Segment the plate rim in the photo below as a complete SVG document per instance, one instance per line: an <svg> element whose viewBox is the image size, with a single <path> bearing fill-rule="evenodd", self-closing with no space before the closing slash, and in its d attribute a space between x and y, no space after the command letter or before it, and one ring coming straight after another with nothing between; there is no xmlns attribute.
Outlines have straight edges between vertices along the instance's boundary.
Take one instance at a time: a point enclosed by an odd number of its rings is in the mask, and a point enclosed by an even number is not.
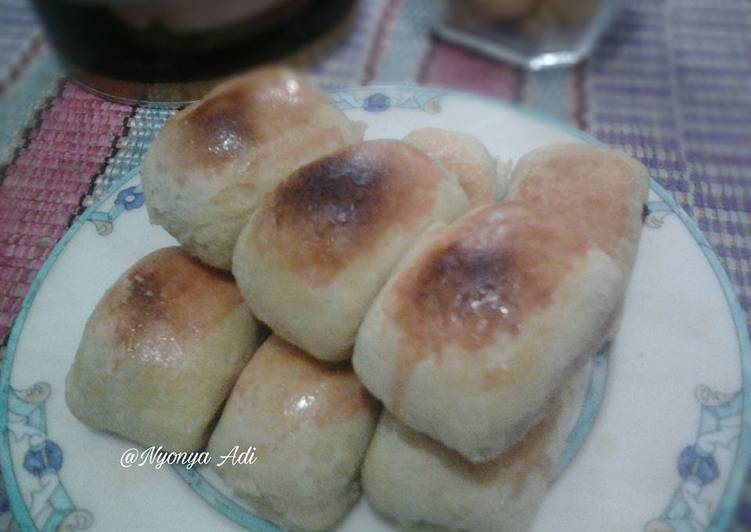
<svg viewBox="0 0 751 532"><path fill-rule="evenodd" d="M723 492L718 501L706 532L722 532L727 527L739 501L744 479L751 463L751 336L742 310L729 277L713 248L694 220L672 196L650 174L650 187L678 218L700 248L719 283L735 327L741 362L741 382L742 408L740 433L732 468ZM77 217L55 245L36 274L22 303L9 334L0 372L0 470L10 510L21 528L36 529L18 487L10 453L8 423L10 380L17 347L29 311L40 288L62 252L98 208L126 183L135 177L140 170L140 165L111 183L107 190ZM373 93L401 90L423 90L433 92L438 96L452 95L498 107L566 133L588 144L602 146L609 146L585 132L555 118L506 101L478 94L439 87L423 86L412 84L376 84L371 85L329 88L325 91L332 96L338 93Z"/></svg>

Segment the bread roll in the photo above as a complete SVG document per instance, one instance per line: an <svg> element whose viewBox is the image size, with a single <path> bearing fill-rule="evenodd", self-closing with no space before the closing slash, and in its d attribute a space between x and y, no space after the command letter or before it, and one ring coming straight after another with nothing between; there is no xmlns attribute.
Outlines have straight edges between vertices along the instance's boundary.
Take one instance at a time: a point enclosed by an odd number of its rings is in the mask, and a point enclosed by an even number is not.
<svg viewBox="0 0 751 532"><path fill-rule="evenodd" d="M435 220L452 220L469 208L468 199L456 181L416 148L395 140L375 140L353 145L307 165L285 180L256 212L239 237L233 258L233 272L245 298L254 313L280 336L320 359L333 361L348 359L362 318L397 261L420 233Z"/></svg>
<svg viewBox="0 0 751 532"><path fill-rule="evenodd" d="M362 476L363 489L370 503L382 513L395 519L404 526L422 523L449 529L476 532L500 531L507 532L522 532L528 529L543 498L587 390L591 365L579 370L566 383L562 396L556 396L546 407L546 416L515 445L493 461L480 464L469 463L456 453L402 424L386 411L382 415L364 462Z"/></svg>
<svg viewBox="0 0 751 532"><path fill-rule="evenodd" d="M320 530L329 528L341 519L359 495L359 470L376 425L377 405L357 379L349 365L332 365L320 362L274 335L261 346L238 380L209 443L209 451L219 474L238 496L246 500L262 515L286 528L297 530ZM234 446L244 449L254 446L257 460L253 465L219 465L217 458L229 452Z"/></svg>
<svg viewBox="0 0 751 532"><path fill-rule="evenodd" d="M592 245L607 252L628 278L632 269L642 225L641 215L644 203L648 200L649 172L640 162L620 152L608 148L579 143L559 143L532 150L519 159L511 174L508 199L536 205L543 210L560 212L572 230L587 235Z"/></svg>
<svg viewBox="0 0 751 532"><path fill-rule="evenodd" d="M193 254L209 265L230 270L232 251L239 232L261 200L279 182L300 166L362 138L362 127L349 121L331 99L307 79L285 68L266 67L235 78L215 88L202 100L186 108L170 119L152 144L142 166L141 175L146 203L151 222L162 226Z"/></svg>
<svg viewBox="0 0 751 532"><path fill-rule="evenodd" d="M209 428L236 379L255 349L256 324L231 277L224 272L205 266L179 248L171 247L153 252L136 263L105 293L86 324L80 346L66 380L66 400L72 414L93 428L110 431L147 446L162 446L169 451L188 451L201 449L207 441Z"/></svg>
<svg viewBox="0 0 751 532"><path fill-rule="evenodd" d="M412 131L404 138L405 142L414 146L424 152L447 171L455 175L460 185L467 195L473 207L483 205L494 201L498 181L506 176L499 176L499 164L496 158L492 157L483 144L473 136L453 131L437 128L427 127Z"/></svg>
<svg viewBox="0 0 751 532"><path fill-rule="evenodd" d="M647 179L642 167L613 152L589 146L568 145L535 152L521 160L510 202L475 209L430 239L392 276L367 313L357 336L353 359L355 370L368 389L403 423L438 440L475 463L497 457L538 421L542 409L582 357L590 356L614 334L639 235L642 204L646 199Z"/></svg>

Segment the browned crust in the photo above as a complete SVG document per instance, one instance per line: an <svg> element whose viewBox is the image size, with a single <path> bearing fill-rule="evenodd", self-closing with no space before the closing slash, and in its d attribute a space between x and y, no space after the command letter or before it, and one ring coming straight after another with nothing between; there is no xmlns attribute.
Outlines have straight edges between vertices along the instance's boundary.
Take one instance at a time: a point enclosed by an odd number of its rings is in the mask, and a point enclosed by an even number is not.
<svg viewBox="0 0 751 532"><path fill-rule="evenodd" d="M562 278L571 271L575 258L583 254L587 248L586 236L568 230L558 217L541 211L525 203L509 202L480 208L465 216L447 229L400 275L384 304L387 314L403 332L404 336L396 362L396 377L393 400L397 406L414 367L429 355L440 361L446 346L457 345L468 353L473 353L492 343L498 334L515 335L531 314L549 303ZM512 368L500 368L483 375L488 385L502 381Z"/></svg>
<svg viewBox="0 0 751 532"><path fill-rule="evenodd" d="M393 409L398 410L402 395L416 365L429 356L440 362L447 346L456 345L469 355L495 342L498 335L516 335L531 315L548 305L554 293L574 267L575 261L592 249L600 249L620 263L625 257L618 257L620 243L638 238L640 208L634 200L643 179L625 157L606 149L571 144L558 146L529 162L521 181L508 202L477 209L461 218L438 236L397 279L384 303L385 312L403 333L404 338L395 361L395 380L392 390ZM483 389L494 388L514 375L517 379L531 369L520 356L500 367L483 369L479 375Z"/></svg>
<svg viewBox="0 0 751 532"><path fill-rule="evenodd" d="M208 168L221 164L232 162L252 149L286 134L290 129L313 124L318 110L324 105L336 109L332 100L309 80L289 69L276 67L270 67L255 70L224 83L199 102L186 108L167 122L163 136L178 146L174 163L185 168L196 166ZM211 176L210 172L201 175Z"/></svg>
<svg viewBox="0 0 751 532"><path fill-rule="evenodd" d="M92 318L112 331L113 348L132 352L148 345L170 342L185 343L201 337L244 302L231 276L225 272L206 266L179 247L168 247L156 251L144 257L135 264L107 291L97 307Z"/></svg>
<svg viewBox="0 0 751 532"><path fill-rule="evenodd" d="M440 169L422 152L400 141L388 140L374 140L347 147L303 167L277 187L274 194L253 218L252 243L261 254L273 252L280 254L289 270L308 274L311 285L325 286L355 259L373 249L375 243L390 227L399 226L408 231L421 222L434 206L438 187L445 177Z"/></svg>
<svg viewBox="0 0 751 532"><path fill-rule="evenodd" d="M613 255L615 246L624 238L633 239L638 237L639 224L633 224L637 212L630 212L635 206L633 199L642 184L642 178L621 154L608 149L585 145L569 144L555 147L553 153L546 156L526 171L522 180L512 192L511 199L535 205L544 210L553 209L561 218L560 222L569 225L572 231L578 231L587 236L589 246Z"/></svg>

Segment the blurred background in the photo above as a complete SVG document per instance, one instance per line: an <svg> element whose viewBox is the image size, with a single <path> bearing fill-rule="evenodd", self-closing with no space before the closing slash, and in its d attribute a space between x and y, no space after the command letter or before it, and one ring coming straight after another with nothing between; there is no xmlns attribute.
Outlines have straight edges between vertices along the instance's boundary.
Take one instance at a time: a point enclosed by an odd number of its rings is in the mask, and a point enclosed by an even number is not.
<svg viewBox="0 0 751 532"><path fill-rule="evenodd" d="M324 86L400 83L426 84L472 92L518 104L580 129L640 159L697 222L728 272L742 307L751 324L751 1L743 0L271 0L0 0L0 339L3 343L36 271L77 214L99 197L113 180L138 166L151 140L177 107L199 97L227 75L263 62L282 61L306 71ZM751 492L748 488L736 516L735 530L751 530ZM0 530L15 526L0 487Z"/></svg>

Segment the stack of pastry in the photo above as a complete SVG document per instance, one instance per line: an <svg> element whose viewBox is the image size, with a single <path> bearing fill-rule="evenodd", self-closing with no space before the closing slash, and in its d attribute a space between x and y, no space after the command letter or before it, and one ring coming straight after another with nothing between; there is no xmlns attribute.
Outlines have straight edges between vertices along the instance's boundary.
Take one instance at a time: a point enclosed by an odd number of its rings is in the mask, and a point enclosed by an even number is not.
<svg viewBox="0 0 751 532"><path fill-rule="evenodd" d="M182 246L155 252L137 263L107 292L89 320L67 383L66 397L73 413L88 425L169 450L207 449L217 456L234 447L256 446L258 461L251 467L225 465L217 470L229 487L261 514L289 529L318 530L335 526L363 490L376 509L404 524L426 523L457 530L524 530L542 499L586 383L588 359L614 335L640 232L648 176L641 165L613 150L565 143L536 150L519 160L510 176L499 175L498 163L478 140L463 134L430 128L414 131L402 140L362 140L364 127L347 119L328 97L307 80L283 68L263 68L231 81L173 117L150 149L141 178L150 218L171 233ZM274 332L257 350L257 320Z"/></svg>

